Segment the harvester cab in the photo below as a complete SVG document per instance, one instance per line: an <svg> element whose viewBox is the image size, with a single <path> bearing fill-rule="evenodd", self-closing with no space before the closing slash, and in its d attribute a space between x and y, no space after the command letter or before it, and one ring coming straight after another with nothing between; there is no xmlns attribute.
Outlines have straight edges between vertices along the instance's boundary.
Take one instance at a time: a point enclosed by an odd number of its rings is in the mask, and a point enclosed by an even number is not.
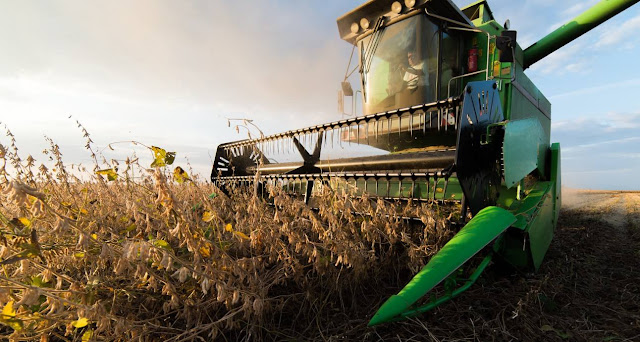
<svg viewBox="0 0 640 342"><path fill-rule="evenodd" d="M340 36L358 52L361 95L364 115L263 137L222 144L217 150L210 179L221 189L243 185L260 192L274 186L285 189L313 206L313 195L322 187L393 201L432 202L460 207L462 221L470 214L471 218L464 226L399 293L388 299L370 321L370 325L407 318L429 310L458 295L471 285L495 256L521 269L538 269L552 239L560 208L560 146L550 142L551 104L523 71L532 64L638 1L634 0L604 0L525 50L517 43L517 34L495 20L487 2L482 0L460 9L449 0L376 0L367 2L337 20ZM484 255L480 262L475 262L468 278L442 296L422 299L428 292L467 264L476 255ZM343 85L346 95L354 96L353 89L345 78Z"/></svg>

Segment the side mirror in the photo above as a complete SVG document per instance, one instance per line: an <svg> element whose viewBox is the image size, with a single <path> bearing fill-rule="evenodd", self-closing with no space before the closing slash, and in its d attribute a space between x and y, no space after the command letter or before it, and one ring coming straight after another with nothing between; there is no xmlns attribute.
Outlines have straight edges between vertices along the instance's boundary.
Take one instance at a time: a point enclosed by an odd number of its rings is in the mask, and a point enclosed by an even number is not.
<svg viewBox="0 0 640 342"><path fill-rule="evenodd" d="M347 114L344 110L344 97L347 96L353 96L354 94L353 89L349 81L343 81L345 82L341 82L341 87L342 89L338 91L338 111L342 114Z"/></svg>
<svg viewBox="0 0 640 342"><path fill-rule="evenodd" d="M344 96L353 96L354 93L351 85L350 82L346 81L342 82L341 81L341 86Z"/></svg>
<svg viewBox="0 0 640 342"><path fill-rule="evenodd" d="M338 110L341 114L346 115L355 115L357 107L356 99L355 96L360 90L354 92L352 86L348 81L343 81L345 82L341 82L341 88L338 92ZM352 97L351 103L352 107L351 114L346 113L344 109L345 105L345 97L347 96Z"/></svg>
<svg viewBox="0 0 640 342"><path fill-rule="evenodd" d="M514 55L513 53L515 49L516 43L517 32L512 30L504 30L501 35L496 38L496 47L501 51L500 58L500 62L507 62L512 63L514 60Z"/></svg>

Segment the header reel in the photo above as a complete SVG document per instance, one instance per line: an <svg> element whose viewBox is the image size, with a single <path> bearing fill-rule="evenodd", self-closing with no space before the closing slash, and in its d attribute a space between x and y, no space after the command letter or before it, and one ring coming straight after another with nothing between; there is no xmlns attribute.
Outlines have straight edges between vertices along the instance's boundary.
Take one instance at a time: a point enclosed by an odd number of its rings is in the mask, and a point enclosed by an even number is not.
<svg viewBox="0 0 640 342"><path fill-rule="evenodd" d="M484 207L495 203L498 194L496 188L500 183L500 139L488 139L493 132L488 130L490 125L502 121L503 117L495 81L470 83L462 96L431 103L294 130L257 139L243 140L220 145L217 151L211 177L212 181L221 187L258 182L262 185L275 183L300 191L308 202L313 192L314 181L326 182L337 178L353 183L360 193L366 192L369 196L393 199L438 200L462 200L463 191L474 214Z"/></svg>

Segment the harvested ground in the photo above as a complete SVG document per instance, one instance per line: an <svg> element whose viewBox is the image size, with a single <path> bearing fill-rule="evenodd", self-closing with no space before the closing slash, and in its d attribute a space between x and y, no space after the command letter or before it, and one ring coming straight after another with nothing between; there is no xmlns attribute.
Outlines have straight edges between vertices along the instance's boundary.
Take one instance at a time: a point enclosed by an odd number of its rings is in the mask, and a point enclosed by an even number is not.
<svg viewBox="0 0 640 342"><path fill-rule="evenodd" d="M484 274L476 285L456 299L413 321L393 324L370 330L358 339L373 340L496 341L514 340L531 341L553 340L590 341L640 341L640 237L640 192L563 190L563 208L555 236L541 268L536 274L502 273L496 266Z"/></svg>

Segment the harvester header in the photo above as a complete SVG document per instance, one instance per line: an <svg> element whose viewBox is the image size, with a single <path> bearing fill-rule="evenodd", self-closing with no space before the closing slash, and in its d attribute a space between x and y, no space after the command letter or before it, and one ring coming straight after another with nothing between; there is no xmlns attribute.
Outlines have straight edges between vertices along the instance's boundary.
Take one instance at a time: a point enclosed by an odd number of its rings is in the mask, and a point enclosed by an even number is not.
<svg viewBox="0 0 640 342"><path fill-rule="evenodd" d="M426 265L405 288L385 302L371 320L371 325L402 319L420 314L455 297L472 285L493 259L500 259L518 269L535 270L539 268L553 236L561 206L560 145L550 141L551 104L524 72L525 68L640 0L604 0L525 50L518 45L516 32L497 22L485 0L459 8L449 0L376 0L367 2L337 20L340 37L351 44L357 55L361 91L355 92L345 76L340 96L361 94L362 115L258 138L226 143L218 146L210 179L221 189L240 187L262 194L269 200L269 187L282 188L314 207L313 195L323 188L384 201L425 202L459 210L461 229ZM447 289L425 300L425 295L444 283Z"/></svg>

